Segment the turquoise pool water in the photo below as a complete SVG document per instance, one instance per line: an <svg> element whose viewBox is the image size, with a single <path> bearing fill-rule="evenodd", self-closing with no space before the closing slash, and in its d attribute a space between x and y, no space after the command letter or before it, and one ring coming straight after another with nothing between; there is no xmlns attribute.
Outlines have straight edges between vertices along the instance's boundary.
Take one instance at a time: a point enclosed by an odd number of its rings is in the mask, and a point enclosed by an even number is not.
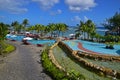
<svg viewBox="0 0 120 80"><path fill-rule="evenodd" d="M49 44L54 44L55 40L31 40L27 41L33 44L48 44L51 45Z"/></svg>
<svg viewBox="0 0 120 80"><path fill-rule="evenodd" d="M100 43L91 42L79 40L73 40L71 41L67 41L63 42L70 46L73 50L81 50L78 48L78 44L79 42L82 43L82 46L87 49L98 53L105 54L113 55L120 56L120 45L114 45L114 49L106 49L105 46L107 45Z"/></svg>
<svg viewBox="0 0 120 80"><path fill-rule="evenodd" d="M30 42L32 44L49 44L50 45L54 43L56 41L54 40L31 40L27 41ZM22 41L22 39L26 36L19 35L15 36L17 35L9 35L5 36L9 39L12 39L18 41Z"/></svg>
<svg viewBox="0 0 120 80"><path fill-rule="evenodd" d="M15 36L17 35L7 35L6 38L11 39L18 41L22 41L22 39L26 36L19 35Z"/></svg>

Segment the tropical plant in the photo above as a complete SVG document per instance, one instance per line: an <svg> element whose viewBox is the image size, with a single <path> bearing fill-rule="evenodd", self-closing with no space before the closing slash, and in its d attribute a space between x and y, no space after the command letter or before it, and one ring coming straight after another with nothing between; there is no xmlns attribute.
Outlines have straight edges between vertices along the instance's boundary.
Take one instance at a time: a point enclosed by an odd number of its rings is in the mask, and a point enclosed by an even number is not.
<svg viewBox="0 0 120 80"><path fill-rule="evenodd" d="M29 23L28 20L29 19L24 19L22 23L24 27L24 31Z"/></svg>
<svg viewBox="0 0 120 80"><path fill-rule="evenodd" d="M106 19L105 23L103 23L103 26L111 32L111 33L116 32L118 36L119 35L120 37L120 13L118 12L117 12L113 15L115 16L109 17L111 18Z"/></svg>
<svg viewBox="0 0 120 80"><path fill-rule="evenodd" d="M4 40L5 39L8 32L8 26L7 28L6 24L2 23L0 23L0 41Z"/></svg>
<svg viewBox="0 0 120 80"><path fill-rule="evenodd" d="M61 33L62 35L63 37L63 33L68 29L68 26L66 24L62 23L57 23L56 25L58 37L59 37Z"/></svg>
<svg viewBox="0 0 120 80"><path fill-rule="evenodd" d="M2 54L4 49L5 49L6 45L4 41L8 32L8 28L6 24L2 23L0 23L0 56Z"/></svg>
<svg viewBox="0 0 120 80"><path fill-rule="evenodd" d="M47 26L49 27L47 28L50 33L51 33L51 38L54 34L55 37L56 32L55 34L56 28L57 30L56 24L52 23L49 23Z"/></svg>
<svg viewBox="0 0 120 80"><path fill-rule="evenodd" d="M84 40L86 38L86 34L87 34L87 38L89 41L90 37L90 34L93 38L92 34L95 33L96 29L96 27L94 23L90 20L85 21L87 22L80 21L80 25L76 25L78 26L75 32L80 33L84 36Z"/></svg>
<svg viewBox="0 0 120 80"><path fill-rule="evenodd" d="M17 21L13 21L15 22L12 22L11 26L13 26L14 31L18 31L19 29L19 22Z"/></svg>
<svg viewBox="0 0 120 80"><path fill-rule="evenodd" d="M90 20L87 20L85 24L87 28L86 27L87 35L87 39L89 40L90 39L90 35L91 33L95 33L96 29L96 27L94 23Z"/></svg>

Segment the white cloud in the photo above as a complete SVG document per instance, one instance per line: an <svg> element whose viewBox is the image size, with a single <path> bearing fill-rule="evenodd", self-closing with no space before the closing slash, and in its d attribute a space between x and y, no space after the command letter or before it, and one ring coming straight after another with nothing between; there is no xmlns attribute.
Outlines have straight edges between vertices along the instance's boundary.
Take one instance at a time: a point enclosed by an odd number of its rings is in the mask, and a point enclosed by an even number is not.
<svg viewBox="0 0 120 80"><path fill-rule="evenodd" d="M55 5L55 4L59 3L59 0L33 0L31 1L39 3L41 8L45 10L49 9Z"/></svg>
<svg viewBox="0 0 120 80"><path fill-rule="evenodd" d="M52 16L57 15L62 13L62 10L58 9L57 11L53 11L49 14L52 15L54 15Z"/></svg>
<svg viewBox="0 0 120 80"><path fill-rule="evenodd" d="M78 16L74 16L71 20L76 22L80 22L81 18Z"/></svg>
<svg viewBox="0 0 120 80"><path fill-rule="evenodd" d="M62 12L62 10L58 9L57 12L59 14L63 13Z"/></svg>
<svg viewBox="0 0 120 80"><path fill-rule="evenodd" d="M84 16L84 21L85 21L89 20L88 17Z"/></svg>
<svg viewBox="0 0 120 80"><path fill-rule="evenodd" d="M0 10L7 11L11 13L17 14L27 12L27 8L21 7L24 6L25 3L26 5L27 1L21 0L0 0Z"/></svg>
<svg viewBox="0 0 120 80"><path fill-rule="evenodd" d="M65 2L68 6L71 11L76 11L89 10L91 8L96 6L96 4L94 0L65 0Z"/></svg>
<svg viewBox="0 0 120 80"><path fill-rule="evenodd" d="M4 19L6 17L4 16L0 16L0 19Z"/></svg>

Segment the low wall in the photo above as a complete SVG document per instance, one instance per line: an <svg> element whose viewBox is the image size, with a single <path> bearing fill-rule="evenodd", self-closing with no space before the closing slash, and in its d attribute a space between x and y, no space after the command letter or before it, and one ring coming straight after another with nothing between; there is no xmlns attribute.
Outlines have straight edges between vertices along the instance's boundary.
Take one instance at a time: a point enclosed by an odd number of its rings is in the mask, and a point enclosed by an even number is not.
<svg viewBox="0 0 120 80"><path fill-rule="evenodd" d="M60 41L59 40L58 46L62 49L67 53L72 53L73 51L69 46L64 43Z"/></svg>
<svg viewBox="0 0 120 80"><path fill-rule="evenodd" d="M93 71L100 75L104 75L103 74L107 76L115 77L120 79L120 72L118 72L109 68L108 68L94 64L93 63L88 61L81 57L85 57L86 56L90 58L101 60L108 60L112 61L110 60L115 61L120 61L120 57L114 56L109 56L105 55L107 56L96 54L89 54L82 52L78 51L74 51L68 46L64 43L60 41L59 43L58 41L58 46L62 49L69 55L71 55L69 56L75 59L79 62L81 63L79 64L82 64L85 68L86 66L86 69Z"/></svg>
<svg viewBox="0 0 120 80"><path fill-rule="evenodd" d="M49 58L55 66L59 69L63 71L65 71L65 69L61 66L59 64L56 60L53 54L53 53L52 49L56 46L57 46L59 42L56 42L55 44L50 47L49 54L48 53L49 57Z"/></svg>
<svg viewBox="0 0 120 80"><path fill-rule="evenodd" d="M96 54L88 53L80 51L78 51L77 55L79 55L81 57L87 58L95 60L108 61L113 61L120 62L120 57L118 56L104 55Z"/></svg>

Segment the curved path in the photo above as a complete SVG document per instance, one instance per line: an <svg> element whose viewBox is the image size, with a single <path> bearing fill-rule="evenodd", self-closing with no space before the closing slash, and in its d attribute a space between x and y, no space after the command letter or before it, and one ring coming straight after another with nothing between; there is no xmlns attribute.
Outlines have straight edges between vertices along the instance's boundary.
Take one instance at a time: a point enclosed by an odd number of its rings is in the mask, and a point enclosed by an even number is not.
<svg viewBox="0 0 120 80"><path fill-rule="evenodd" d="M42 48L38 47L37 47L34 45L23 45L19 42L8 42L16 46L16 50L7 56L8 57L3 58L3 63L0 63L0 80L51 80L51 78L44 73L42 65L40 61L40 50L42 50Z"/></svg>

